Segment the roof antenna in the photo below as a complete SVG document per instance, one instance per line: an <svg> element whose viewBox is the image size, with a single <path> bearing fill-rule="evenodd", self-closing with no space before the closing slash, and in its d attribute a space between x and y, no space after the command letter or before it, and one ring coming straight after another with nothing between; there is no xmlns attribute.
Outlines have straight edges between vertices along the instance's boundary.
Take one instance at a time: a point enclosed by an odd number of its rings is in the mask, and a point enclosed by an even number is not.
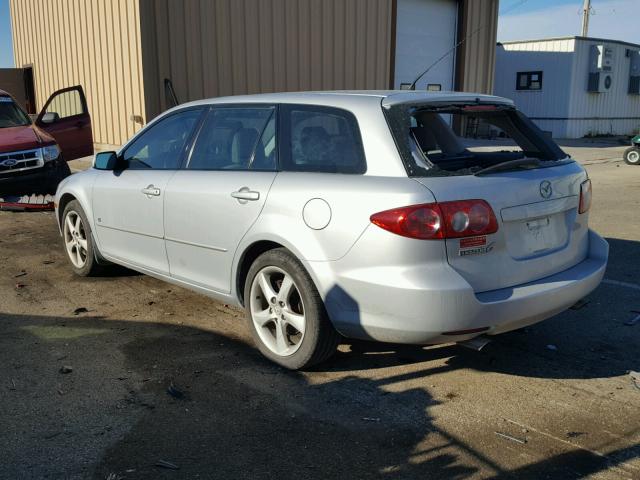
<svg viewBox="0 0 640 480"><path fill-rule="evenodd" d="M434 62L413 81L408 90L416 90L416 86L417 82L425 76L429 71L443 60L448 56L469 39L474 36L483 29L487 27L487 24L485 24L480 26L468 35L463 38ZM519 7L529 0L520 0L520 2L515 4L501 13L503 15Z"/></svg>
<svg viewBox="0 0 640 480"><path fill-rule="evenodd" d="M429 71L443 60L453 52L460 46L469 38L478 33L481 29L485 28L485 24L475 30L469 35L465 37L457 43L449 50L447 51L440 57L434 62L415 79L410 86L409 90L416 90L416 86L417 82L425 76Z"/></svg>

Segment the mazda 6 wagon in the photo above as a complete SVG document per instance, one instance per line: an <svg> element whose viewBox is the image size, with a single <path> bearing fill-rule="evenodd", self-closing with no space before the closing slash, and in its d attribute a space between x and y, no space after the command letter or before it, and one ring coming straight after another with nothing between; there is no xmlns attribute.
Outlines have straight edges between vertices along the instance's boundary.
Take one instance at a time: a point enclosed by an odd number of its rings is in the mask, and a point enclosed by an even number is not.
<svg viewBox="0 0 640 480"><path fill-rule="evenodd" d="M433 344L465 341L481 335L495 335L539 322L566 309L595 289L604 275L609 245L588 227L592 185L585 171L506 99L475 94L395 91L365 91L268 94L211 99L180 105L153 120L117 152L97 153L92 169L71 176L59 186L56 197L57 217L69 261L76 274L89 276L112 262L245 308L253 340L266 357L290 369L304 368L329 358L342 337L411 344Z"/></svg>

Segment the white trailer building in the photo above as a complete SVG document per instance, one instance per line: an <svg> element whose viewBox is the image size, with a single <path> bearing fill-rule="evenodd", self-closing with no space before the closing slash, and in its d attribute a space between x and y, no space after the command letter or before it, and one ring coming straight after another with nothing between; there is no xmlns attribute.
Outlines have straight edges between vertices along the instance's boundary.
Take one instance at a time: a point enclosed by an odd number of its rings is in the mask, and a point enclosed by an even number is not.
<svg viewBox="0 0 640 480"><path fill-rule="evenodd" d="M557 138L580 138L585 136L637 134L640 130L640 45L617 41L583 37L567 37L541 40L499 43L497 47L495 86L495 93L514 100L518 108L533 119L537 125Z"/></svg>

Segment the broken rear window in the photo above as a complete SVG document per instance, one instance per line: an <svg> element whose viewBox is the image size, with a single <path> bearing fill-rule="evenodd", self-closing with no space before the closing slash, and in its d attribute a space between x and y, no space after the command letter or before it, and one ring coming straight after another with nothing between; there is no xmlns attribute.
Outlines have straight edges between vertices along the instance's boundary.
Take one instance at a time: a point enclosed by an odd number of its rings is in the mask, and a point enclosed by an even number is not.
<svg viewBox="0 0 640 480"><path fill-rule="evenodd" d="M528 159L539 161L538 166L551 166L568 157L558 146L525 116L510 105L477 103L469 104L448 104L396 105L385 109L385 114L409 176L429 176L472 175L488 167L506 162Z"/></svg>

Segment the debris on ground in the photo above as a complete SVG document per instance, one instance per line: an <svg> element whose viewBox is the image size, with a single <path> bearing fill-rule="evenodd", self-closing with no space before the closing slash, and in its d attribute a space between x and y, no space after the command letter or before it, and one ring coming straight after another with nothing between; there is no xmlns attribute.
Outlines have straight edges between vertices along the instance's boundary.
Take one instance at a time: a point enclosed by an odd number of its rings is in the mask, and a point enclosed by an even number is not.
<svg viewBox="0 0 640 480"><path fill-rule="evenodd" d="M31 194L33 195L11 196L7 196L3 198L0 198L0 210L16 211L39 210L54 210L54 197L51 195L41 195Z"/></svg>
<svg viewBox="0 0 640 480"><path fill-rule="evenodd" d="M640 372L632 371L630 371L629 374L636 388L640 390Z"/></svg>
<svg viewBox="0 0 640 480"><path fill-rule="evenodd" d="M184 399L185 397L185 393L174 385L172 382L168 388L167 388L166 392L171 396L177 399Z"/></svg>
<svg viewBox="0 0 640 480"><path fill-rule="evenodd" d="M59 369L59 373L64 374L68 374L73 372L73 368L70 366L63 366Z"/></svg>
<svg viewBox="0 0 640 480"><path fill-rule="evenodd" d="M584 435L587 433L583 432L571 431L566 433L567 438L576 438Z"/></svg>
<svg viewBox="0 0 640 480"><path fill-rule="evenodd" d="M56 262L52 260L46 260L42 262L44 263L42 264L47 265L53 264Z"/></svg>
<svg viewBox="0 0 640 480"><path fill-rule="evenodd" d="M167 469L175 470L179 470L180 467L170 462L164 460L160 460L155 463L155 467L156 466Z"/></svg>
<svg viewBox="0 0 640 480"><path fill-rule="evenodd" d="M583 299L580 300L570 307L571 310L579 310L586 306L586 305L590 302Z"/></svg>
<svg viewBox="0 0 640 480"><path fill-rule="evenodd" d="M500 432L496 431L495 434L505 439L522 444L526 444L527 440L526 439L522 439Z"/></svg>
<svg viewBox="0 0 640 480"><path fill-rule="evenodd" d="M14 278L17 278L27 275L27 272L23 270L21 272L15 275L14 274Z"/></svg>
<svg viewBox="0 0 640 480"><path fill-rule="evenodd" d="M89 311L87 308L83 307L77 307L73 312L74 315L78 315L82 313L88 313Z"/></svg>
<svg viewBox="0 0 640 480"><path fill-rule="evenodd" d="M15 288L17 289L21 289L25 287L26 285L22 283L19 282L15 284Z"/></svg>
<svg viewBox="0 0 640 480"><path fill-rule="evenodd" d="M552 344L550 344L546 345L546 347L547 349L552 351L556 351L558 350L557 346Z"/></svg>
<svg viewBox="0 0 640 480"><path fill-rule="evenodd" d="M376 417L363 417L362 419L363 421L376 422L380 422L380 418Z"/></svg>
<svg viewBox="0 0 640 480"><path fill-rule="evenodd" d="M636 311L634 311L630 312L636 314L634 317L624 323L625 326L633 326L639 323L640 321L640 312Z"/></svg>

